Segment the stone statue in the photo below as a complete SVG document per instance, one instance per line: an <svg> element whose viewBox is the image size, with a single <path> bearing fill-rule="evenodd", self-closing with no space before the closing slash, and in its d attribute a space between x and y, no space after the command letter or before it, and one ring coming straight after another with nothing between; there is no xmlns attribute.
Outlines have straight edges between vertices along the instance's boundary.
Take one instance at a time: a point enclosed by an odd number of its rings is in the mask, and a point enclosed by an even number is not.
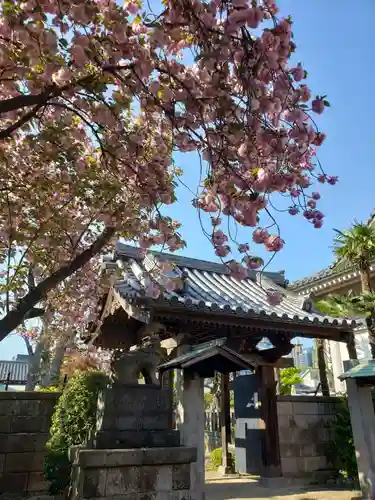
<svg viewBox="0 0 375 500"><path fill-rule="evenodd" d="M157 366L167 357L167 350L161 347L161 342L158 336L152 335L142 339L141 345L134 348L133 350L125 352L116 352L112 359L111 366L112 375L115 382L132 385L139 383L139 373L143 375L146 384L160 385L160 381L157 377Z"/></svg>

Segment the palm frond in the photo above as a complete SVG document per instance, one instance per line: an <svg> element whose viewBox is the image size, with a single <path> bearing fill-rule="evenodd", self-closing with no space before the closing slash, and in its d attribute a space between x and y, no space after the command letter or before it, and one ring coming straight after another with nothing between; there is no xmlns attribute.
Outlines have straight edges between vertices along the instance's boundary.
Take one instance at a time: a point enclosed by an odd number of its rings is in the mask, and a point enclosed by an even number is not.
<svg viewBox="0 0 375 500"><path fill-rule="evenodd" d="M355 222L349 229L342 231L334 228L335 235L333 243L333 250L337 260L337 266L348 266L352 265L353 267L362 268L369 266L370 262L375 259L375 228L366 224Z"/></svg>
<svg viewBox="0 0 375 500"><path fill-rule="evenodd" d="M349 318L353 317L358 316L360 312L356 302L354 300L358 297L353 295L351 291L346 295L329 296L324 299L318 301L314 304L315 308L319 313L335 317Z"/></svg>
<svg viewBox="0 0 375 500"><path fill-rule="evenodd" d="M365 317L370 315L375 309L375 293L371 292L355 295L350 291L347 295L329 296L324 299L315 302L314 307L319 313L335 317L349 318L358 317Z"/></svg>

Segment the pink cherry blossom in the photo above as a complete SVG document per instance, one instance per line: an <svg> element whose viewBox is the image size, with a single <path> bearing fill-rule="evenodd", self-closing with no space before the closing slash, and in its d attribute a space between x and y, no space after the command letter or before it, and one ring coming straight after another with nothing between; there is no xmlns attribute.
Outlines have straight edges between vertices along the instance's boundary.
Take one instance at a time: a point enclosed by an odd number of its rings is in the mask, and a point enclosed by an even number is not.
<svg viewBox="0 0 375 500"><path fill-rule="evenodd" d="M224 243L228 241L228 237L224 234L222 230L218 230L213 232L212 238L213 244L216 246L220 246L224 244Z"/></svg>
<svg viewBox="0 0 375 500"><path fill-rule="evenodd" d="M238 250L240 253L244 253L248 251L249 249L249 244L245 243L239 245Z"/></svg>
<svg viewBox="0 0 375 500"><path fill-rule="evenodd" d="M336 176L329 176L327 179L328 184L333 185L335 185L338 181L338 177Z"/></svg>
<svg viewBox="0 0 375 500"><path fill-rule="evenodd" d="M266 297L268 302L271 306L275 306L279 305L282 301L283 296L282 295L281 293L277 291L272 289L268 289L266 292Z"/></svg>
<svg viewBox="0 0 375 500"><path fill-rule="evenodd" d="M229 248L228 239L236 240L236 224L248 230L251 239L273 253L283 248L282 227L279 236L270 235L267 228L279 227L280 200L289 196L290 215L301 214L312 226L320 227L324 220L313 185L316 181L334 185L338 178L325 172L316 155L326 139L309 113L321 113L330 106L324 95L312 99L311 89L301 81L308 77L303 66L290 64L296 48L290 17L279 18L276 0L234 1L167 0L155 15L148 2L103 0L65 2L56 0L13 0L10 9L0 11L0 63L3 75L0 91L4 110L0 115L0 232L3 244L0 249L0 267L7 270L0 283L7 297L0 295L0 308L15 308L21 297L32 307L45 300L53 310L50 320L57 332L71 331L74 324L81 330L98 315L98 297L108 293L108 276L100 280L100 254L112 252L119 236L132 241L144 257L154 245L171 252L184 248L183 226L164 214L167 205L178 204L178 186L184 186L183 171L175 164L186 151L200 160L183 162L196 184L187 188L194 194L192 214L211 241L213 252L222 258L236 252L247 258L227 264L235 277L244 278L262 263L256 255L247 255L249 247L236 241ZM156 298L176 284L162 265L156 265L142 277L146 292ZM28 287L27 266L31 266L41 293L32 295ZM57 283L47 279L65 266L71 274ZM16 320L12 327L0 329L0 340L20 323ZM10 325L7 313L2 324Z"/></svg>
<svg viewBox="0 0 375 500"><path fill-rule="evenodd" d="M172 292L176 287L176 282L174 280L170 279L168 280L167 280L164 286L165 290L169 292Z"/></svg>
<svg viewBox="0 0 375 500"><path fill-rule="evenodd" d="M215 247L215 254L220 257L226 257L230 252L230 247L227 245L219 245Z"/></svg>
<svg viewBox="0 0 375 500"><path fill-rule="evenodd" d="M309 201L308 199L307 206L309 206L309 207L314 209L316 206L316 201L314 199L310 199Z"/></svg>
<svg viewBox="0 0 375 500"><path fill-rule="evenodd" d="M315 113L320 114L321 114L324 112L325 106L324 101L322 98L318 98L312 101L312 109Z"/></svg>
<svg viewBox="0 0 375 500"><path fill-rule="evenodd" d="M52 81L57 85L61 86L64 85L70 81L72 77L72 71L67 68L62 67L58 71L58 72L53 75L52 76Z"/></svg>
<svg viewBox="0 0 375 500"><path fill-rule="evenodd" d="M247 266L248 268L252 270L256 270L263 266L264 264L264 260L258 257L245 256L243 260L243 261Z"/></svg>
<svg viewBox="0 0 375 500"><path fill-rule="evenodd" d="M227 264L233 277L239 280L242 280L248 277L248 270L238 262L234 260L233 260Z"/></svg>
<svg viewBox="0 0 375 500"><path fill-rule="evenodd" d="M147 298L148 297L155 299L159 298L161 291L160 287L155 283L152 281L148 279L146 283L145 290Z"/></svg>
<svg viewBox="0 0 375 500"><path fill-rule="evenodd" d="M318 146L318 147L322 145L326 138L326 134L319 132L317 132L313 141L312 142L313 145Z"/></svg>
<svg viewBox="0 0 375 500"><path fill-rule="evenodd" d="M266 229L258 228L253 233L253 241L256 243L261 244L265 243L268 239L269 238L269 234L267 230Z"/></svg>
<svg viewBox="0 0 375 500"><path fill-rule="evenodd" d="M270 235L265 241L264 243L267 250L272 252L276 252L280 251L283 247L284 245L284 241L278 236Z"/></svg>
<svg viewBox="0 0 375 500"><path fill-rule="evenodd" d="M126 10L131 14L134 15L138 12L139 7L138 7L137 3L133 2L130 2L125 5Z"/></svg>
<svg viewBox="0 0 375 500"><path fill-rule="evenodd" d="M293 216L298 214L299 212L299 211L298 207L294 206L288 209L288 213Z"/></svg>
<svg viewBox="0 0 375 500"><path fill-rule="evenodd" d="M304 77L305 76L305 72L300 63L296 67L290 70L290 72L296 82L300 82Z"/></svg>

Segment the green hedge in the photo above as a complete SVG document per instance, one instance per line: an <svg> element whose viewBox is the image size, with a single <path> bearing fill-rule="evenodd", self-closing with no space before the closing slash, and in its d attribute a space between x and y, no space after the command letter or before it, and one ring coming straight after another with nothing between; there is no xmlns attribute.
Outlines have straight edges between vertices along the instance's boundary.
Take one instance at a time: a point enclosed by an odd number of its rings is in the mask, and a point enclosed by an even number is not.
<svg viewBox="0 0 375 500"><path fill-rule="evenodd" d="M46 478L50 483L50 493L55 494L65 490L69 486L71 465L68 456L68 451L71 446L84 444L92 438L96 423L97 402L98 392L108 384L108 378L104 373L96 371L76 373L70 378L56 406L50 431L50 438L47 444L47 451L44 470Z"/></svg>
<svg viewBox="0 0 375 500"><path fill-rule="evenodd" d="M343 397L337 407L336 412L332 421L332 436L331 440L327 445L327 458L337 471L341 473L345 478L352 479L356 479L358 474L351 424L350 419L350 415L347 398Z"/></svg>
<svg viewBox="0 0 375 500"><path fill-rule="evenodd" d="M347 397L343 397L337 408L332 424L333 433L331 441L327 444L327 457L337 471L341 473L345 478L356 481L358 478L358 472L350 418L350 414ZM372 396L374 408L375 408L375 391L373 391Z"/></svg>

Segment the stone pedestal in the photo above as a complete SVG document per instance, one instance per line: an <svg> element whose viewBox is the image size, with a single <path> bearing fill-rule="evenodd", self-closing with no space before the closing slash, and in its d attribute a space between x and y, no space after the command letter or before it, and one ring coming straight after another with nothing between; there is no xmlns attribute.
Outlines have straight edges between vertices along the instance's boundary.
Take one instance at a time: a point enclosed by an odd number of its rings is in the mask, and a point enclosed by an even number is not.
<svg viewBox="0 0 375 500"><path fill-rule="evenodd" d="M196 448L158 448L123 450L81 450L77 451L74 462L75 478L70 497L72 499L94 499L155 500L190 500L190 465L196 458Z"/></svg>
<svg viewBox="0 0 375 500"><path fill-rule="evenodd" d="M131 386L116 384L106 389L99 395L98 406L97 434L95 442L95 449L160 447L179 446L180 442L179 431L173 431L171 425L172 403L169 391L153 385L137 385Z"/></svg>
<svg viewBox="0 0 375 500"><path fill-rule="evenodd" d="M375 499L375 417L370 385L362 387L358 385L355 379L348 379L346 382L352 429L358 468L358 475L362 494L364 499Z"/></svg>
<svg viewBox="0 0 375 500"><path fill-rule="evenodd" d="M191 481L191 464L197 460L197 449L191 446L180 446L179 431L173 431L171 427L171 402L170 391L151 385L138 385L130 386L117 383L101 392L98 403L97 435L94 440L94 449L77 448L71 451L73 464L70 500L92 499L141 500L195 500L190 491Z"/></svg>

